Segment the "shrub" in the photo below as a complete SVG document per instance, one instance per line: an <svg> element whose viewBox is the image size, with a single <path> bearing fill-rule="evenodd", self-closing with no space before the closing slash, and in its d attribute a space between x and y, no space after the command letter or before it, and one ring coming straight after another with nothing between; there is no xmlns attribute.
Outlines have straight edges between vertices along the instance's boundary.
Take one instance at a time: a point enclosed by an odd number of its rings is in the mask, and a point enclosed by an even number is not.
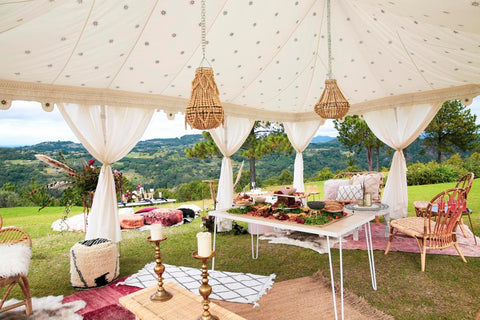
<svg viewBox="0 0 480 320"><path fill-rule="evenodd" d="M349 166L348 166L344 169L336 172L336 174L338 174L344 172L359 172L363 171L357 166L355 165L351 165Z"/></svg>
<svg viewBox="0 0 480 320"><path fill-rule="evenodd" d="M25 206L31 204L27 201L26 201L19 196L16 192L5 190L0 189L0 207L3 208L12 207Z"/></svg>
<svg viewBox="0 0 480 320"><path fill-rule="evenodd" d="M439 164L433 161L426 164L421 163L409 164L407 172L407 184L410 185L437 184L435 183L455 182L467 171L463 168L455 165L443 164Z"/></svg>
<svg viewBox="0 0 480 320"><path fill-rule="evenodd" d="M200 181L192 181L186 184L182 184L176 189L174 193L174 197L180 202L190 201L195 200L200 200L206 196L210 197L209 185Z"/></svg>
<svg viewBox="0 0 480 320"><path fill-rule="evenodd" d="M478 152L474 152L469 158L465 159L465 161L464 166L467 172L473 172L475 175L475 177L480 178L480 153Z"/></svg>
<svg viewBox="0 0 480 320"><path fill-rule="evenodd" d="M272 186L281 184L278 181L278 177L271 177L263 181L263 185L268 186Z"/></svg>
<svg viewBox="0 0 480 320"><path fill-rule="evenodd" d="M446 165L455 166L461 168L464 166L464 162L460 155L457 153L453 155L448 159L442 163Z"/></svg>
<svg viewBox="0 0 480 320"><path fill-rule="evenodd" d="M324 181L330 179L334 176L333 172L331 171L329 167L324 167L323 169L317 172L311 180L314 181Z"/></svg>
<svg viewBox="0 0 480 320"><path fill-rule="evenodd" d="M288 184L288 185L293 183L293 174L289 171L287 169L283 169L278 178L278 183L282 185L284 184Z"/></svg>

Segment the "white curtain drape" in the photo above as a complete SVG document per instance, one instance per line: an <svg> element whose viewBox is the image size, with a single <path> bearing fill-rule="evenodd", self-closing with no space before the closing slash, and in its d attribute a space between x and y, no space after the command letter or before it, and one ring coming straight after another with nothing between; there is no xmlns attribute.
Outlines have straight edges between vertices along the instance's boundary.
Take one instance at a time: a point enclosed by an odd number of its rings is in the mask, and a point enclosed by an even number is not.
<svg viewBox="0 0 480 320"><path fill-rule="evenodd" d="M301 122L284 122L284 128L289 140L296 152L294 167L294 172L293 187L297 189L298 192L305 192L304 183L304 175L303 177L304 170L303 161L303 157L302 153L308 145L314 136L318 129L326 120L320 118L313 121Z"/></svg>
<svg viewBox="0 0 480 320"><path fill-rule="evenodd" d="M121 238L114 179L110 164L122 159L136 144L142 136L154 113L154 109L128 108L124 107L102 106L97 105L91 106L59 103L58 107L62 115L76 136L89 153L102 163L102 167L100 173L91 210L88 219L88 226L85 239L106 238L114 242L119 242Z"/></svg>
<svg viewBox="0 0 480 320"><path fill-rule="evenodd" d="M227 209L232 207L234 190L233 189L233 170L230 157L240 148L248 136L254 124L254 121L249 119L230 116L225 116L225 126L216 128L209 131L214 141L223 155L221 170L218 186L217 199L218 200L217 209ZM219 231L226 231L231 230L231 220L222 220L219 224Z"/></svg>
<svg viewBox="0 0 480 320"><path fill-rule="evenodd" d="M368 112L363 115L367 124L374 134L383 142L395 150L392 161L388 177L382 198L382 202L388 204L391 211L390 215L394 218L401 218L407 216L408 201L406 171L407 171L406 162L402 150L415 140L428 125L441 107L441 104L436 105L424 104L407 107L397 108Z"/></svg>

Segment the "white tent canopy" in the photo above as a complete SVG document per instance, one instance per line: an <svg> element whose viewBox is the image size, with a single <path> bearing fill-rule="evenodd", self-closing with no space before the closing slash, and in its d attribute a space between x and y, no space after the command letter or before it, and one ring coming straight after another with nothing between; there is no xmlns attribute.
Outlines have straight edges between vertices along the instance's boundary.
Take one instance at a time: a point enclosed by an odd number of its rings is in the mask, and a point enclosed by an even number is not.
<svg viewBox="0 0 480 320"><path fill-rule="evenodd" d="M7 109L12 100L33 100L42 102L47 110L56 103L158 109L171 113L184 112L190 93L194 71L201 61L200 0L153 0L97 1L89 0L39 1L0 1L0 108ZM334 0L332 4L332 34L333 72L342 91L351 104L350 114L365 114L379 110L424 105L436 108L446 99L462 99L468 104L480 91L480 6L478 1L466 0L388 0ZM312 111L322 92L327 72L326 0L207 0L207 42L206 55L212 65L226 114L240 118L286 122L323 121Z"/></svg>
<svg viewBox="0 0 480 320"><path fill-rule="evenodd" d="M201 59L200 14L200 1L154 0L118 1L67 0L63 1L3 1L0 6L0 98L8 102L14 99L33 100L52 103L63 102L136 106L164 109L168 112L183 112L190 94L192 79ZM400 1L332 0L332 29L333 71L341 89L352 105L351 113L360 114L367 110L424 103L441 102L453 98L472 98L480 93L480 7L476 1L466 0L453 1L449 0ZM312 120L313 108L322 91L327 70L326 0L259 1L207 0L207 57L213 66L222 101L228 114L265 120L288 121Z"/></svg>

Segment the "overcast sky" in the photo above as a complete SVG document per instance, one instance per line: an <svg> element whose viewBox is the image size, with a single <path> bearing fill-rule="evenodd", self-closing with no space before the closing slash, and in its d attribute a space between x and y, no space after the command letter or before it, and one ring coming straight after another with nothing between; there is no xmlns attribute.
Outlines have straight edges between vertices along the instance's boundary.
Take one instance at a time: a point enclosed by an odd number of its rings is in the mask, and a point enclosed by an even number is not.
<svg viewBox="0 0 480 320"><path fill-rule="evenodd" d="M51 112L44 112L39 103L34 102L14 101L10 109L6 110L0 110L0 146L20 146L31 145L46 141L78 141L56 108ZM180 137L187 134L196 134L201 131L189 129L185 130L184 116L177 114L174 120L167 120L165 112L155 112L154 116L149 125L141 140L160 138L167 138ZM316 135L331 136L336 136L337 133L333 126L332 120L327 120L325 125L321 126ZM480 96L474 99L470 107L473 113L477 114L477 123L480 123Z"/></svg>

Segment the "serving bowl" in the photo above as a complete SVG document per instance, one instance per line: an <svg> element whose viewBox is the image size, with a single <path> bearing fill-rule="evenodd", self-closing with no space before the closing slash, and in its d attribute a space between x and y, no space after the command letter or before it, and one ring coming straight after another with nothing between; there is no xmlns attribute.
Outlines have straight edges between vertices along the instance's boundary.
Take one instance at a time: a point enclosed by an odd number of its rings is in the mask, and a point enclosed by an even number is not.
<svg viewBox="0 0 480 320"><path fill-rule="evenodd" d="M324 208L325 206L325 202L321 201L309 201L308 200L307 205L310 209L316 210L320 210Z"/></svg>

